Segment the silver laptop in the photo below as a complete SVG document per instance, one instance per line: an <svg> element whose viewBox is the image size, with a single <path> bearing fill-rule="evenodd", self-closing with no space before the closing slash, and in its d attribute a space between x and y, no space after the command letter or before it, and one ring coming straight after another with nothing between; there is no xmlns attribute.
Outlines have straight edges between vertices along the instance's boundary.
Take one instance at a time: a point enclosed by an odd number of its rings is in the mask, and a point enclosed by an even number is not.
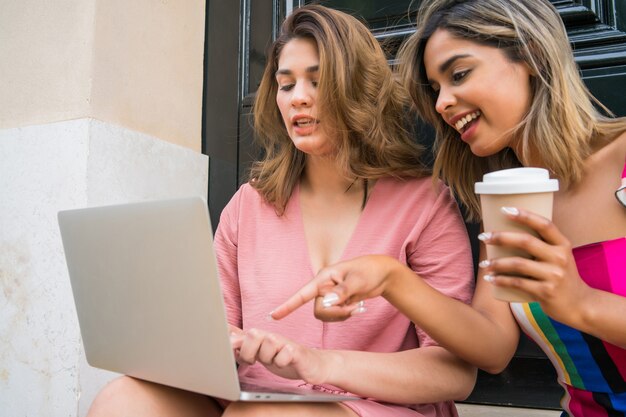
<svg viewBox="0 0 626 417"><path fill-rule="evenodd" d="M274 392L270 387L261 387L254 391L244 390L239 383L235 359L230 345L228 328L214 252L212 234L206 202L200 198L186 198L60 211L58 217L69 274L87 361L92 366L183 389L233 401L340 401L358 398L306 389Z"/></svg>

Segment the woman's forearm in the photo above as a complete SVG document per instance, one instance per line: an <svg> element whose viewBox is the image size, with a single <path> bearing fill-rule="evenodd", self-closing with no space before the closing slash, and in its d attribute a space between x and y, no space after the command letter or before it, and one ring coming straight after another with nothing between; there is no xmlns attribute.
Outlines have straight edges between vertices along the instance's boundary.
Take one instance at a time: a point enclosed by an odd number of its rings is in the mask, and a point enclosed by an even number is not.
<svg viewBox="0 0 626 417"><path fill-rule="evenodd" d="M390 269L389 281L382 295L393 305L440 344L461 358L489 372L500 372L510 361L518 342L519 330L507 303L493 299L485 283L480 278L475 293L473 307L447 296L432 288L423 280L416 276L412 270L394 260L395 264Z"/></svg>
<svg viewBox="0 0 626 417"><path fill-rule="evenodd" d="M380 353L353 351L326 351L332 369L326 382L364 397L369 397L384 401L403 404L428 403L450 400L463 400L470 394L474 386L476 377L476 368L459 359L440 346L431 346L393 353Z"/></svg>

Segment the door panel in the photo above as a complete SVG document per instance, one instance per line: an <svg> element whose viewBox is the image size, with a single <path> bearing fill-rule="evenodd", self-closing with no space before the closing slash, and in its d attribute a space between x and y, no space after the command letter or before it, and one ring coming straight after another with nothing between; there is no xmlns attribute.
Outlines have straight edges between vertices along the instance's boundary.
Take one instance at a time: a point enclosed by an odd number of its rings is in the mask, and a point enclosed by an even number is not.
<svg viewBox="0 0 626 417"><path fill-rule="evenodd" d="M626 64L621 66L598 68L582 71L583 77L587 86L599 100L613 112L616 116L626 116Z"/></svg>
<svg viewBox="0 0 626 417"><path fill-rule="evenodd" d="M217 226L221 212L241 183L245 182L248 167L253 158L258 156L253 147L250 113L253 97L261 78L265 63L266 48L273 38L278 22L282 20L285 7L275 0L212 0L207 2L205 53L205 74L203 120L203 152L209 156L209 178L208 201L213 229Z"/></svg>
<svg viewBox="0 0 626 417"><path fill-rule="evenodd" d="M204 66L205 70L202 145L203 152L209 156L209 172L208 201L213 229L217 226L220 213L236 190L237 185L238 151L238 126L240 103L239 72L239 45L240 41L239 30L241 8L239 2L228 0L212 0L207 2L205 49Z"/></svg>

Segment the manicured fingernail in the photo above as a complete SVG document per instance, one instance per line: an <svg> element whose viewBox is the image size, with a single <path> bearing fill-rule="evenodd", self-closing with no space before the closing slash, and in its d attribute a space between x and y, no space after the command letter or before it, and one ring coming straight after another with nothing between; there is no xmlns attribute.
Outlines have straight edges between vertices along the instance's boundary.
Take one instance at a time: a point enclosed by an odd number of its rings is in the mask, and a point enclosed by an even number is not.
<svg viewBox="0 0 626 417"><path fill-rule="evenodd" d="M479 263L479 267L484 268L488 267L491 263L491 261L489 260L484 260Z"/></svg>
<svg viewBox="0 0 626 417"><path fill-rule="evenodd" d="M358 307L350 312L350 316L362 314L366 312L367 311L366 307Z"/></svg>
<svg viewBox="0 0 626 417"><path fill-rule="evenodd" d="M483 277L484 280L488 282L493 282L494 280L494 276L489 274L485 274Z"/></svg>
<svg viewBox="0 0 626 417"><path fill-rule="evenodd" d="M513 207L502 207L501 210L503 213L508 215L515 216L519 215L519 211L517 208Z"/></svg>
<svg viewBox="0 0 626 417"><path fill-rule="evenodd" d="M276 321L276 319L274 319L272 315L273 313L273 311L269 313L266 317L266 321Z"/></svg>
<svg viewBox="0 0 626 417"><path fill-rule="evenodd" d="M483 232L478 235L478 239L484 242L490 240L492 236L492 233L490 232Z"/></svg>
<svg viewBox="0 0 626 417"><path fill-rule="evenodd" d="M339 297L336 293L331 292L325 295L322 300L322 304L324 308L328 308L338 303Z"/></svg>

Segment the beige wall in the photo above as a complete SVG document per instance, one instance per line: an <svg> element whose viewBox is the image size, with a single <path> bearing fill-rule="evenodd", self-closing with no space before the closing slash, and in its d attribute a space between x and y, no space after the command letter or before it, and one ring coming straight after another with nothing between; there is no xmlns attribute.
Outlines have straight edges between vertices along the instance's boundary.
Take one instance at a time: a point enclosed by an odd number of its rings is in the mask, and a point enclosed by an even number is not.
<svg viewBox="0 0 626 417"><path fill-rule="evenodd" d="M204 15L205 2L201 0L170 1L164 0L53 0L2 1L0 8L0 129L83 118L92 118L112 123L199 151L201 147L201 128Z"/></svg>
<svg viewBox="0 0 626 417"><path fill-rule="evenodd" d="M89 113L90 86L90 68L93 45L94 10L95 4L93 0L66 0L60 1L23 0L19 1L2 1L0 8L0 129L83 117Z"/></svg>

